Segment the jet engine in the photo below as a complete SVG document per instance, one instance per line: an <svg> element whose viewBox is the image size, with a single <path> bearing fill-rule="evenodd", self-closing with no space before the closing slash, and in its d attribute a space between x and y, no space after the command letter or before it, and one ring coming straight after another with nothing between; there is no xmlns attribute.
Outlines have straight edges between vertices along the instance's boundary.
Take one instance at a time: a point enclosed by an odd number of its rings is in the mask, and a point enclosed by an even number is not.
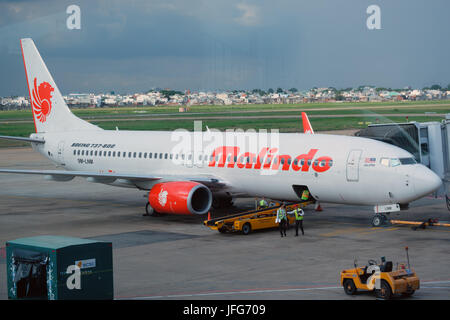
<svg viewBox="0 0 450 320"><path fill-rule="evenodd" d="M172 182L159 183L153 186L149 193L149 204L155 211L160 213L185 215L194 214L204 214L209 211L212 204L212 192L204 185L196 182L186 181L176 181Z"/></svg>

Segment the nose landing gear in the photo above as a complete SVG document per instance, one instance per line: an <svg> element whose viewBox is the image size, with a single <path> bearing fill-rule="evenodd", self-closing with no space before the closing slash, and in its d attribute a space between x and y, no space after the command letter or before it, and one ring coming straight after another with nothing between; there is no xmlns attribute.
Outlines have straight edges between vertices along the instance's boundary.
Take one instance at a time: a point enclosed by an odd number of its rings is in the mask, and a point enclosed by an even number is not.
<svg viewBox="0 0 450 320"><path fill-rule="evenodd" d="M380 205L374 206L374 210L375 214L372 219L372 226L375 227L379 227L384 225L388 222L388 218L386 215L390 214L392 212L397 212L401 210L401 208L400 204L391 204L389 205Z"/></svg>
<svg viewBox="0 0 450 320"><path fill-rule="evenodd" d="M376 214L372 219L372 226L375 227L380 227L384 225L385 225L388 220L387 216L384 214Z"/></svg>

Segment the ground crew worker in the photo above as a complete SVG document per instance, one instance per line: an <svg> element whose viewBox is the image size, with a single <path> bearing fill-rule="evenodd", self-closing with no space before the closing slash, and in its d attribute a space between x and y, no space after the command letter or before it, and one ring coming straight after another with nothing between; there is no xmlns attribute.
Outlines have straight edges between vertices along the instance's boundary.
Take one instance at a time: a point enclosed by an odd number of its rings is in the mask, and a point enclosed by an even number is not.
<svg viewBox="0 0 450 320"><path fill-rule="evenodd" d="M279 228L281 236L281 237L286 236L287 220L287 216L284 202L278 210L277 209L276 223L279 223Z"/></svg>
<svg viewBox="0 0 450 320"><path fill-rule="evenodd" d="M295 215L295 221L296 235L294 236L298 236L298 232L299 226L302 232L302 235L304 235L303 224L304 211L296 205L293 211L289 212L289 214L294 213Z"/></svg>
<svg viewBox="0 0 450 320"><path fill-rule="evenodd" d="M268 207L268 204L264 197L259 201L259 209L263 209Z"/></svg>
<svg viewBox="0 0 450 320"><path fill-rule="evenodd" d="M302 193L301 200L306 201L309 199L309 192L308 190L304 190Z"/></svg>

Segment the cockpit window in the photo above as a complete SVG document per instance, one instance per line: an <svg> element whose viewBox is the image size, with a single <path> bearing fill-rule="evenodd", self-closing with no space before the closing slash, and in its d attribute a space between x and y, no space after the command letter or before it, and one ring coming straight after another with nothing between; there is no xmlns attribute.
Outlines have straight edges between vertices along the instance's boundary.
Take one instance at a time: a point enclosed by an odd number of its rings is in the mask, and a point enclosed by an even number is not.
<svg viewBox="0 0 450 320"><path fill-rule="evenodd" d="M413 158L401 158L399 159L402 165L408 165L415 164L417 163L415 159Z"/></svg>
<svg viewBox="0 0 450 320"><path fill-rule="evenodd" d="M401 165L406 165L415 164L417 163L414 158L381 158L380 160L380 164L387 167L395 167Z"/></svg>
<svg viewBox="0 0 450 320"><path fill-rule="evenodd" d="M384 166L389 167L390 163L390 160L387 158L381 158L380 160L380 164Z"/></svg>
<svg viewBox="0 0 450 320"><path fill-rule="evenodd" d="M393 167L401 165L401 163L399 159L397 158L391 158L390 161L391 159L390 164L390 166Z"/></svg>

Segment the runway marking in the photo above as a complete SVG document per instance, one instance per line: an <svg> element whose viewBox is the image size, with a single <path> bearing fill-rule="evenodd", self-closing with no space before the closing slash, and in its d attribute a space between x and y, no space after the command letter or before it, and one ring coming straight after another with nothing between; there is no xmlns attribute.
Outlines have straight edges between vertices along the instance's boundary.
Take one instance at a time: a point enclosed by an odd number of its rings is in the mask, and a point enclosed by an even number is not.
<svg viewBox="0 0 450 320"><path fill-rule="evenodd" d="M273 293L286 292L303 292L319 290L333 290L342 289L342 286L312 286L308 287L277 288L257 289L247 289L227 291L213 291L186 293L179 293L160 295L139 296L133 297L119 297L115 299L120 300L135 299L138 300L160 299L175 298L188 298L206 296L216 296L225 295L246 294ZM437 284L450 284L450 281L446 280L441 281L421 281L421 283L430 285ZM422 288L431 289L449 289L449 287L429 286L420 287Z"/></svg>
<svg viewBox="0 0 450 320"><path fill-rule="evenodd" d="M127 297L117 298L120 299L156 299L175 298L188 297L211 296L222 295L245 294L270 293L283 292L305 291L320 290L331 290L340 289L340 286L325 286L323 287L304 287L281 289L254 289L246 290L224 291L216 291L195 293L177 294L160 295L150 296L142 296L126 298Z"/></svg>
<svg viewBox="0 0 450 320"><path fill-rule="evenodd" d="M341 235L352 233L357 233L361 231L365 231L368 229L366 228L346 228L344 229L339 229L332 232L321 234L318 235L320 236L327 237L331 237Z"/></svg>
<svg viewBox="0 0 450 320"><path fill-rule="evenodd" d="M373 230L368 232L363 232L357 234L363 235L367 234L371 234L375 233L380 232L392 231L399 230L399 228L373 228L371 229L375 229L377 230Z"/></svg>

